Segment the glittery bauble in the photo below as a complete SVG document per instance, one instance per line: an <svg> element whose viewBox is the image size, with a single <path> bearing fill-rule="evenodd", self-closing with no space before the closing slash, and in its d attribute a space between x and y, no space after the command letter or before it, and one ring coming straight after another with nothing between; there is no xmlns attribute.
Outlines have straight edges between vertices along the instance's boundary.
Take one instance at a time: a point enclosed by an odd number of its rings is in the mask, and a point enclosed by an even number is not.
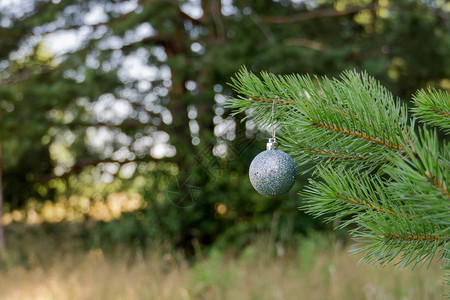
<svg viewBox="0 0 450 300"><path fill-rule="evenodd" d="M280 150L266 150L257 155L253 160L250 166L249 173L250 180L254 188L261 194L268 196L275 196L280 195L289 191L295 182L297 174L296 166L292 158L284 152Z"/></svg>

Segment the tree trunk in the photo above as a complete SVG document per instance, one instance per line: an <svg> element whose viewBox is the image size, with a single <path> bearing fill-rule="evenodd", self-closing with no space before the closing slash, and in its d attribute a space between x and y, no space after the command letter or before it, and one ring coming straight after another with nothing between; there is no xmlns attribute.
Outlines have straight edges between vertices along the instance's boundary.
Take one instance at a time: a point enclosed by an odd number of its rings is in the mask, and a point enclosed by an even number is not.
<svg viewBox="0 0 450 300"><path fill-rule="evenodd" d="M4 234L4 230L2 221L3 211L3 183L2 179L3 165L2 149L2 145L0 141L0 257L2 257L5 249L6 245Z"/></svg>

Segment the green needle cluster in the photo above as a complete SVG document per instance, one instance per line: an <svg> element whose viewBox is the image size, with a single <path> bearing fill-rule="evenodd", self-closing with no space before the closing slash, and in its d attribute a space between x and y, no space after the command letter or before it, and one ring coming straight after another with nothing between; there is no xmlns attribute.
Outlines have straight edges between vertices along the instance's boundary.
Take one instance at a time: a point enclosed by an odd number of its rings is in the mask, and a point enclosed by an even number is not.
<svg viewBox="0 0 450 300"><path fill-rule="evenodd" d="M450 93L433 89L419 90L413 98L412 116L408 116L408 109L376 80L365 73L350 71L344 72L339 78L293 75L280 76L263 72L258 76L243 67L232 80L231 85L239 96L229 101L228 106L234 114L247 113L244 119L251 118L263 128L276 128L281 149L287 152L305 173L313 171L307 187L301 192L302 204L301 209L314 216L323 216L327 222L340 221L340 227L348 227L352 235L359 243L355 252L363 254L362 261L379 265L394 263L401 266L427 264L434 258L442 261L443 268L450 269L450 149L448 141L438 138L439 131L445 135L450 133ZM271 109L274 102L275 106L273 119Z"/></svg>

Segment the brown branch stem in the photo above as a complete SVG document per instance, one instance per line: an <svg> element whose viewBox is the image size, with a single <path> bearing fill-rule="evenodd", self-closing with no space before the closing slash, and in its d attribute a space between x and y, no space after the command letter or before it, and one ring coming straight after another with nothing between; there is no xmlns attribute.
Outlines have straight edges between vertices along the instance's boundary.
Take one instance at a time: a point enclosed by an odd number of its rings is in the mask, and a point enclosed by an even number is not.
<svg viewBox="0 0 450 300"><path fill-rule="evenodd" d="M378 211L382 213L387 213L396 216L399 214L389 209L383 209L382 207L374 205L374 204L348 196L346 196L340 193L337 194L344 199L348 200L354 203L365 206ZM405 213L402 213L400 214L409 219L411 218L411 216Z"/></svg>
<svg viewBox="0 0 450 300"><path fill-rule="evenodd" d="M450 193L445 185L439 181L436 177L432 176L430 172L427 169L425 173L426 174L428 181L440 191L441 191L443 195L444 195L450 199Z"/></svg>
<svg viewBox="0 0 450 300"><path fill-rule="evenodd" d="M355 156L349 156L345 154L339 153L334 152L316 148L307 147L303 146L298 143L295 143L296 146L300 148L313 153L321 154L326 155L339 157L340 159L351 160L368 160L368 157L363 155Z"/></svg>
<svg viewBox="0 0 450 300"><path fill-rule="evenodd" d="M446 117L450 117L450 113L445 111L438 110L429 106L425 105L428 108L432 111L438 114L442 115Z"/></svg>
<svg viewBox="0 0 450 300"><path fill-rule="evenodd" d="M263 17L263 22L270 24L286 24L302 22L315 19L330 17L337 17L356 13L365 10L375 10L379 7L376 5L369 5L365 6L351 7L344 10L328 9L314 10L310 12L292 15L286 16L271 16Z"/></svg>
<svg viewBox="0 0 450 300"><path fill-rule="evenodd" d="M378 144L397 151L404 152L404 150L402 146L398 144L396 145L380 139L371 136L361 132L357 132L351 131L347 129L338 127L338 126L331 124L333 125L326 124L322 122L317 122L310 124L313 126L317 127L322 128L344 134L350 136L359 138Z"/></svg>
<svg viewBox="0 0 450 300"><path fill-rule="evenodd" d="M450 237L449 235L440 235L420 234L385 234L379 236L386 239L400 240L405 241L419 241L417 240L426 241L433 241L449 239Z"/></svg>

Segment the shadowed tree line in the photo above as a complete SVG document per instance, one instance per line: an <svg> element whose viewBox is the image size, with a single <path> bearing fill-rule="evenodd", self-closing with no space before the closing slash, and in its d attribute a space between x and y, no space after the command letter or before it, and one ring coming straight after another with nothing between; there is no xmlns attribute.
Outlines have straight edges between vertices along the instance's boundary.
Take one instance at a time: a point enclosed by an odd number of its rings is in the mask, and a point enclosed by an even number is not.
<svg viewBox="0 0 450 300"><path fill-rule="evenodd" d="M212 242L246 244L255 232L272 230L275 239L288 239L291 232L304 232L322 226L297 210L299 198L296 194L306 180L301 178L290 194L274 199L262 197L252 190L247 177L247 168L252 158L264 148L264 137L253 122L230 118L224 104L232 92L226 83L243 64L255 72L263 69L275 73L306 73L333 76L346 69L366 70L399 97L406 99L419 88L429 85L450 89L450 6L443 1L231 1L115 1L99 0L23 1L12 4L0 4L0 175L3 207L8 211L26 207L29 202L62 199L74 194L103 199L111 192L130 191L140 193L144 201L142 208L103 225L100 230L113 241L127 241L145 246L156 238L168 238L177 246L190 248Z"/></svg>

